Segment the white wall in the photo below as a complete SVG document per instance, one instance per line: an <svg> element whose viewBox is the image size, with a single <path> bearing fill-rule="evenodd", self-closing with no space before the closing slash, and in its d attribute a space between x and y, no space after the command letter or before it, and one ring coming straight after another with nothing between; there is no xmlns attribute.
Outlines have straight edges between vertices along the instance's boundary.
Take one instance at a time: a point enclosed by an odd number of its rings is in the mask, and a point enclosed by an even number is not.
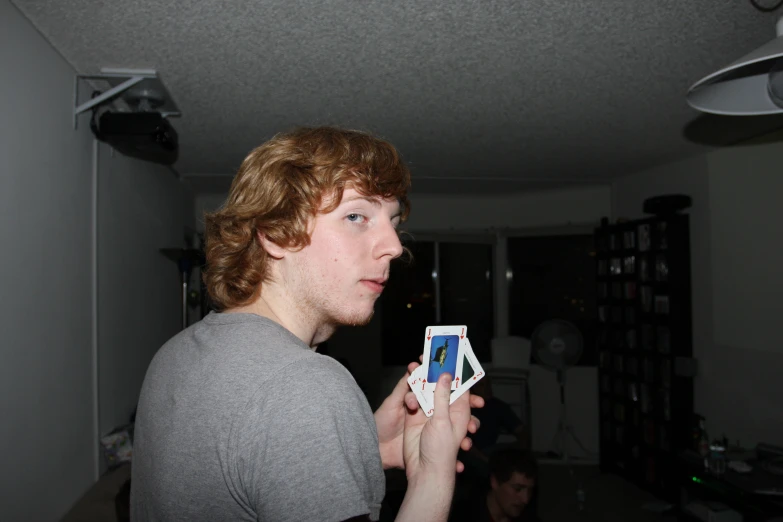
<svg viewBox="0 0 783 522"><path fill-rule="evenodd" d="M780 204L783 182L779 167L783 149L778 143L728 148L686 159L625 177L612 185L612 218L643 218L642 201L649 196L670 193L683 193L692 196L691 221L691 262L692 286L693 351L700 364L699 374L694 380L694 410L705 416L708 432L714 436L724 435L750 446L760 441L783 444L783 410L779 399L783 394L779 370L783 367L782 333L775 327L783 308L779 297L783 289L783 246L776 239L776 226L783 221L783 208Z"/></svg>
<svg viewBox="0 0 783 522"><path fill-rule="evenodd" d="M4 71L0 87L3 120L0 124L0 238L2 266L0 270L0 419L0 445L3 449L3 463L0 467L0 520L55 520L92 481L95 451L92 426L91 343L90 189L92 141L88 131L72 131L73 71L7 0L0 0L0 69Z"/></svg>
<svg viewBox="0 0 783 522"><path fill-rule="evenodd" d="M134 408L149 361L160 346L181 329L181 294L180 277L177 265L159 252L160 248L185 246L184 237L185 227L193 228L193 196L169 168L124 157L102 144L100 152L99 175L99 230L98 243L99 319L100 433L105 435L116 426L127 423Z"/></svg>
<svg viewBox="0 0 783 522"><path fill-rule="evenodd" d="M707 418L707 427L717 435L724 433L729 437L752 445L759 441L783 445L783 380L783 331L780 327L783 310L783 248L778 229L783 222L783 172L780 167L783 156L783 144L778 143L729 148L708 155L713 265L712 308L714 323L712 351L702 357L702 372L697 405Z"/></svg>
<svg viewBox="0 0 783 522"><path fill-rule="evenodd" d="M216 210L222 206L228 194L200 194L195 197L195 225L198 231L204 231L204 224L203 220L205 212L211 212Z"/></svg>
<svg viewBox="0 0 783 522"><path fill-rule="evenodd" d="M7 0L0 0L0 68L4 71L0 89L0 212L0 289L0 419L0 445L3 449L3 462L0 468L0 520L57 520L93 482L97 454L92 380L91 247L92 136L84 118L75 132L72 119L74 70ZM117 156L110 161L106 147L102 147L101 197L103 203L97 216L102 240L98 254L103 269L112 264L123 267L123 272L102 270L99 288L101 312L99 358L101 362L101 409L107 426L114 411L125 421L141 368L146 366L154 343L177 324L179 309L157 293L163 283L151 258L158 256L152 249L152 238L162 246L179 239L167 234L174 229L193 222L192 197L182 190L169 173L150 168L147 164ZM140 304L141 293L151 297L144 307L150 316L160 316L156 323L141 324L127 307ZM135 209L123 208L119 195L138 201L146 194L145 205ZM110 241L127 242L128 248L118 252ZM169 275L176 300L177 270ZM161 224L169 219L179 219L180 226ZM152 330L134 337L133 330ZM128 319L125 324L116 319L119 314ZM121 382L121 392L110 383Z"/></svg>
<svg viewBox="0 0 783 522"><path fill-rule="evenodd" d="M411 195L412 212L404 228L413 231L468 231L488 229L533 229L571 225L596 224L600 217L608 215L610 204L610 192L606 186L589 187L484 197L459 196Z"/></svg>

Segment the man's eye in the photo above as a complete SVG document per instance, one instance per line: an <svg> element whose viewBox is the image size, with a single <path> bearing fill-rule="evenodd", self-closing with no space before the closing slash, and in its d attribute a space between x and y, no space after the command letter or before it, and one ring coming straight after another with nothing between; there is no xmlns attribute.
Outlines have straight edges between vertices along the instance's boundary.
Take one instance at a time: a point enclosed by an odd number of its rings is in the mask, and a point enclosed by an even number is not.
<svg viewBox="0 0 783 522"><path fill-rule="evenodd" d="M352 222L356 222L361 221L362 217L364 217L359 214L354 213L347 215L347 219Z"/></svg>

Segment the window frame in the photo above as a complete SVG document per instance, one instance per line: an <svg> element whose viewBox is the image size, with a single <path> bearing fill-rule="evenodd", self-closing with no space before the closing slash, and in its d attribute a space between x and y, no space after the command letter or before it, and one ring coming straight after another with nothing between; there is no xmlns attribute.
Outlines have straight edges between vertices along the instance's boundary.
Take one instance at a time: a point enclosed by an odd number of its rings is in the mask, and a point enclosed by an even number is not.
<svg viewBox="0 0 783 522"><path fill-rule="evenodd" d="M492 272L493 280L493 297L496 289L497 250L496 246L497 242L497 236L487 233L451 232L408 232L405 236L410 236L414 241L431 242L434 244L434 259L435 267L433 271L433 275L435 291L436 313L436 323L440 324L442 316L440 265L440 243L445 243L487 244L491 246L492 263L494 268ZM493 298L493 314L497 313L497 299ZM497 318L495 318L495 327L493 331L493 336L496 336L497 324Z"/></svg>
<svg viewBox="0 0 783 522"><path fill-rule="evenodd" d="M407 241L433 242L435 250L434 260L435 266L434 272L436 311L436 320L439 325L442 316L439 246L443 242L479 244L488 244L492 246L493 313L494 321L493 338L508 336L510 331L510 310L509 301L513 275L508 257L508 239L568 235L593 235L596 225L570 223L565 225L534 227L510 227L479 230L407 230L402 233L403 245Z"/></svg>

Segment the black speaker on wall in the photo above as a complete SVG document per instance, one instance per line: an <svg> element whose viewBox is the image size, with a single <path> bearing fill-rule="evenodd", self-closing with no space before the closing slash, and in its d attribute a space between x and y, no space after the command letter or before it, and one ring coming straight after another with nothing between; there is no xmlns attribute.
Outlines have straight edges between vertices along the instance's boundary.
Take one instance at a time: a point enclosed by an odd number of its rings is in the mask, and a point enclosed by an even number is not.
<svg viewBox="0 0 783 522"><path fill-rule="evenodd" d="M159 164L168 165L175 163L178 157L178 134L166 117L157 112L114 112L106 111L100 117L97 123L92 119L92 131L98 139L107 143L123 155Z"/></svg>

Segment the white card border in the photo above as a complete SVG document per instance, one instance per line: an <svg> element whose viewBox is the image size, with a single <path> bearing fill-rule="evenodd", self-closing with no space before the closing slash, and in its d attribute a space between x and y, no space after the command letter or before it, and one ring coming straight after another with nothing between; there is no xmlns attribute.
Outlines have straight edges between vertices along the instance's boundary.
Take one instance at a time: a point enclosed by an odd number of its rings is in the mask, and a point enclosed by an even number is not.
<svg viewBox="0 0 783 522"><path fill-rule="evenodd" d="M418 366L408 378L408 382L409 386L416 397L420 407L427 417L431 417L434 412L434 401L429 401L427 392L423 388L422 366Z"/></svg>
<svg viewBox="0 0 783 522"><path fill-rule="evenodd" d="M474 375L466 385L463 381L457 389L451 392L449 405L451 404L462 395L471 388L479 381L486 376L486 372L480 364L473 351L470 343L466 336L465 356L474 371Z"/></svg>
<svg viewBox="0 0 783 522"><path fill-rule="evenodd" d="M460 363L464 350L464 341L467 340L467 325L441 325L439 326L428 326L425 330L424 347L422 361L422 367L424 367L422 378L425 379L429 371L429 367L432 339L427 339L428 331L431 338L437 335L457 335L459 339L457 358L457 369L460 369ZM434 392L436 383L432 383L426 382L424 388Z"/></svg>

